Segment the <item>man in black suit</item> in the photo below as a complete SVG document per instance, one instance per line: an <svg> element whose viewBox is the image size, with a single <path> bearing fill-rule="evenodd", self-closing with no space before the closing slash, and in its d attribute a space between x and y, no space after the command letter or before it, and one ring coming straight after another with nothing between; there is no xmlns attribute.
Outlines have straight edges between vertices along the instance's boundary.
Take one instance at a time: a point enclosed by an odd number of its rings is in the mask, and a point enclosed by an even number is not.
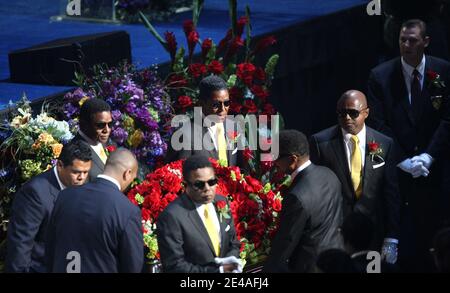
<svg viewBox="0 0 450 293"><path fill-rule="evenodd" d="M279 135L280 154L275 163L279 171L291 174L292 182L289 188L285 193L282 204L279 229L272 242L270 254L264 266L264 272L312 272L318 256L322 251L332 248L343 248L342 239L338 229L342 222L342 205L341 184L335 174L329 168L313 165L309 159L309 148L307 139L303 134L295 130L282 130Z"/></svg>
<svg viewBox="0 0 450 293"><path fill-rule="evenodd" d="M172 121L172 124L182 123L182 127L176 130L172 136L166 160L169 162L181 159L187 158L193 155L201 155L213 158L220 161L223 165L232 166L238 166L242 167L242 161L241 150L238 151L238 145L237 141L244 138L245 134L238 131L237 123L231 119L227 119L230 103L229 93L227 83L220 77L213 74L202 79L199 85L199 103L201 107L194 108L194 119L179 121Z"/></svg>
<svg viewBox="0 0 450 293"><path fill-rule="evenodd" d="M119 148L109 156L104 172L93 181L79 188L70 188L61 192L58 197L50 221L48 235L48 244L46 248L46 257L49 272L106 273L138 273L143 270L144 250L141 213L138 207L132 204L123 193L135 178L138 167L136 159L131 152L123 148Z"/></svg>
<svg viewBox="0 0 450 293"><path fill-rule="evenodd" d="M440 189L445 172L450 164L449 154L438 156L436 149L432 147L435 141L439 139L437 130L441 119L447 110L446 102L437 96L447 97L450 78L450 64L444 60L424 55L424 51L430 40L426 33L426 24L419 20L409 20L402 25L399 37L400 57L381 64L372 70L368 83L368 102L371 109L371 115L368 120L368 125L392 138L399 147L398 157L396 161L401 195L403 203L402 210L402 237L407 237L401 243L408 245L400 250L400 259L403 251L411 262L403 267L412 268L417 264L416 270L424 271L431 266L432 262L428 252L432 235L439 225L440 219L450 212L445 210L442 203L449 194ZM436 86L436 73L448 88Z"/></svg>
<svg viewBox="0 0 450 293"><path fill-rule="evenodd" d="M7 254L5 268L7 272L46 272L45 257L46 238L49 220L56 200L60 191L71 186L78 186L84 184L87 179L89 170L91 166L91 153L89 147L80 142L70 142L64 146L59 157L56 167L34 177L29 181L15 194L11 211L7 236Z"/></svg>
<svg viewBox="0 0 450 293"><path fill-rule="evenodd" d="M111 109L108 103L100 99L93 98L85 101L81 107L79 121L79 131L73 140L76 141L80 140L86 143L92 150L92 167L89 173L89 181L93 181L97 176L103 172L107 157L107 153L105 149L110 140L109 140L111 132L112 122Z"/></svg>
<svg viewBox="0 0 450 293"><path fill-rule="evenodd" d="M170 204L160 215L157 222L157 236L163 272L178 273L214 273L241 272L242 267L239 258L240 243L237 239L231 212L226 215L222 214L224 209L218 208L221 204L229 206L225 197L215 194L217 179L212 166L207 157L195 155L188 158L183 165L183 175L186 192Z"/></svg>
<svg viewBox="0 0 450 293"><path fill-rule="evenodd" d="M399 236L399 209L400 205L398 184L396 175L394 147L392 139L366 126L365 121L369 114L366 98L362 92L354 90L349 90L342 95L337 104L337 110L339 124L311 136L311 158L314 163L328 167L336 174L342 184L344 209L344 218L352 212L357 211L370 218L377 228L372 237L371 249L384 252L389 261L395 263L397 257L396 252Z"/></svg>

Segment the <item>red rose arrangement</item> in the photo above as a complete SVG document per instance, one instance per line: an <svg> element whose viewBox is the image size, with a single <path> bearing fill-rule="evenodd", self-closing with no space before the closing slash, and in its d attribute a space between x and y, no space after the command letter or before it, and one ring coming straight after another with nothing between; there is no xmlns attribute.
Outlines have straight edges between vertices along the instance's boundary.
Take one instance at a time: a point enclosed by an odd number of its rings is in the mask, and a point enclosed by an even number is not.
<svg viewBox="0 0 450 293"><path fill-rule="evenodd" d="M276 232L278 224L278 214L281 209L282 198L279 192L273 190L270 184L263 185L260 181L250 176L244 176L238 167L223 167L216 161L211 159L216 175L219 180L215 192L228 198L229 206L222 200L215 204L221 220L232 215L235 225L237 236L241 243L240 257L251 263L256 263L264 259L269 253L271 240ZM162 167L147 175L143 182L133 187L128 194L130 201L141 208L142 214L144 242L148 252L146 256L151 261L157 260L159 255L155 231L159 214L174 200L185 191L182 185L182 161L176 161Z"/></svg>

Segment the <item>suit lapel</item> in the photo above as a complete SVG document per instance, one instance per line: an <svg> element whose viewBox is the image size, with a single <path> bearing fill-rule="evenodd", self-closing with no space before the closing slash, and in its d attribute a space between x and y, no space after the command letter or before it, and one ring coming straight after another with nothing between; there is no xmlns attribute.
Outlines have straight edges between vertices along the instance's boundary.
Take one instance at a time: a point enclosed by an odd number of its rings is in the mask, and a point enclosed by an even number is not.
<svg viewBox="0 0 450 293"><path fill-rule="evenodd" d="M53 196L54 200L56 200L58 195L61 190L55 174L53 168L48 171L48 176L50 184L49 189L49 193ZM56 168L55 166L54 168Z"/></svg>
<svg viewBox="0 0 450 293"><path fill-rule="evenodd" d="M373 132L370 128L366 126L366 134L365 155L365 161L363 174L362 178L363 182L363 192L362 192L364 195L364 191L367 190L369 183L371 177L372 179L373 173L373 167L374 163L370 157L370 155L368 147L368 143L376 140L375 139Z"/></svg>
<svg viewBox="0 0 450 293"><path fill-rule="evenodd" d="M215 204L217 201L217 195L214 201L214 206L218 220L219 220L220 230L220 253L219 257L223 257L225 253L224 245L226 242L226 232L225 230L227 225L228 225L227 221L225 221L225 219L220 220L220 215L217 209L217 205Z"/></svg>
<svg viewBox="0 0 450 293"><path fill-rule="evenodd" d="M408 97L408 93L403 73L402 68L401 60L399 58L398 64L394 73L393 84L394 85L392 88L393 92L393 96L397 98L405 112L406 112L408 119L412 125L415 125L415 121L411 106Z"/></svg>
<svg viewBox="0 0 450 293"><path fill-rule="evenodd" d="M209 152L209 156L217 160L218 160L218 153L215 148L214 143L215 139L214 141L211 137L211 135L208 129L209 128L204 127L202 127L202 130L203 134L202 138L205 138L205 136L211 141L212 145L212 149L207 151Z"/></svg>
<svg viewBox="0 0 450 293"><path fill-rule="evenodd" d="M184 204L188 209L188 216L193 225L197 230L204 240L208 245L211 251L215 256L215 253L214 248L208 233L204 225L202 220L199 215L194 204L188 197L185 193L183 196L183 200Z"/></svg>

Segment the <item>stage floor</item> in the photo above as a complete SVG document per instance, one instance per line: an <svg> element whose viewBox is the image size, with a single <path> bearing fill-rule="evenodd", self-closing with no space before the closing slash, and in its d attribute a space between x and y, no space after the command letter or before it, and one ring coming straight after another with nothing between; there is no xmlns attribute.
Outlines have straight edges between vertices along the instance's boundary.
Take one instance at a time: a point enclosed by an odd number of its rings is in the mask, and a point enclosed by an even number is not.
<svg viewBox="0 0 450 293"><path fill-rule="evenodd" d="M23 0L13 1L0 0L0 15L0 72L0 110L6 107L9 101L17 101L25 91L30 100L41 98L72 88L70 87L30 85L11 83L9 77L8 52L60 38L120 30L126 30L130 36L133 62L140 67L144 67L154 64L159 64L169 61L169 56L150 34L143 25L124 25L88 23L74 21L52 22L49 17L59 14L58 0ZM250 5L253 36L260 35L315 18L366 3L367 0L239 0L238 5L239 16L244 15L246 5ZM228 1L222 0L206 0L201 15L198 26L200 37L211 37L216 43L222 39L229 25ZM185 39L181 24L186 19L191 18L191 12L186 12L175 16L170 22L158 22L152 23L161 35L166 31L173 31L180 45L185 45Z"/></svg>

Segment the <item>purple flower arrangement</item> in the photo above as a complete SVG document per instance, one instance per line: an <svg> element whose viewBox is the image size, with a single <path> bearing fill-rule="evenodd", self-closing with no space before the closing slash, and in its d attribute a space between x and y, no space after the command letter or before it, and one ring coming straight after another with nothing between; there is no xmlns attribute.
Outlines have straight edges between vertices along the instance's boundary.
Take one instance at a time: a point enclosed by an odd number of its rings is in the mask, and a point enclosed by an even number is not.
<svg viewBox="0 0 450 293"><path fill-rule="evenodd" d="M70 125L76 125L79 114L79 109L85 100L91 98L102 98L110 104L112 111L112 117L114 124L112 128L111 139L119 145L132 150L141 162L152 168L157 161L163 158L167 150L166 140L171 136L167 131L173 111L170 105L170 99L165 90L164 84L159 78L155 69L148 69L138 72L133 65L123 64L120 67L107 69L97 66L92 77L80 76L77 83L80 87L74 91L66 94L64 100L63 112Z"/></svg>

